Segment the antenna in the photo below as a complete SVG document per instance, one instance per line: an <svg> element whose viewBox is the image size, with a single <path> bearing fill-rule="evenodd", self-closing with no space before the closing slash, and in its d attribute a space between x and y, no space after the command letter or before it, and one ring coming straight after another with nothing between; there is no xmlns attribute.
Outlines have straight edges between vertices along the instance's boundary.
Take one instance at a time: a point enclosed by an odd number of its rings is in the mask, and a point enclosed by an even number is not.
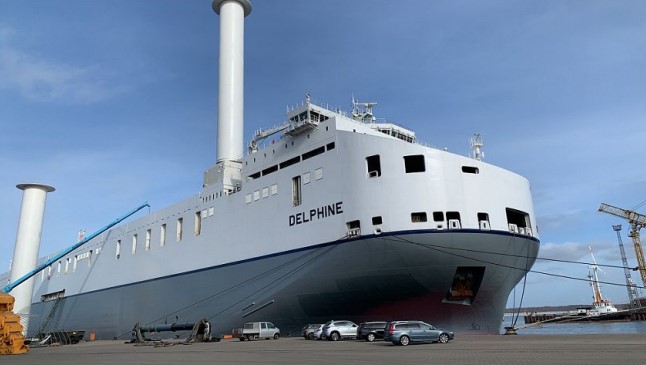
<svg viewBox="0 0 646 365"><path fill-rule="evenodd" d="M375 123L376 119L373 114L372 109L377 103L375 102L361 103L352 96L352 102L353 106L352 115L353 119L363 122Z"/></svg>
<svg viewBox="0 0 646 365"><path fill-rule="evenodd" d="M484 152L482 152L482 148L484 147L482 136L478 133L479 134L474 134L474 135L470 140L470 142L472 150L472 155L471 157L479 161L481 161L484 157Z"/></svg>

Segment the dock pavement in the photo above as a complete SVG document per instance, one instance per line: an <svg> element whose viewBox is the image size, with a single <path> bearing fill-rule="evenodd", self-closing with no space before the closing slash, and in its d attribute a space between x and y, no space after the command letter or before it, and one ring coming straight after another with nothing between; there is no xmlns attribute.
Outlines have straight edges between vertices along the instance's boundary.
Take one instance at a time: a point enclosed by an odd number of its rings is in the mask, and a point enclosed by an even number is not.
<svg viewBox="0 0 646 365"><path fill-rule="evenodd" d="M396 346L381 340L370 342L356 340L328 341L310 341L303 338L282 338L275 340L240 341L235 340L185 345L178 343L167 347L137 346L119 341L94 341L65 346L33 348L26 354L0 356L0 365L20 364L77 365L97 364L152 364L156 365L185 364L300 364L314 363L341 364L520 364L646 364L646 334L570 335L520 335L513 336L496 335L458 336L447 344L432 343L404 346Z"/></svg>

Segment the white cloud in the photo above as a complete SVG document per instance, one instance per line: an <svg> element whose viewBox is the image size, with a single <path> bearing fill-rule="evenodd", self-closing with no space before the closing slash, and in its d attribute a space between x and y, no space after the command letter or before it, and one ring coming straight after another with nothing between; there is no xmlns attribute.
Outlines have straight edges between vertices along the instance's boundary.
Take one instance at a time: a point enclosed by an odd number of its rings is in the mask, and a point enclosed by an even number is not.
<svg viewBox="0 0 646 365"><path fill-rule="evenodd" d="M113 97L126 91L126 87L118 85L109 85L110 81L104 69L98 65L92 65L80 67L37 56L12 45L15 31L9 28L0 28L0 88L17 90L21 96L34 101L50 101L85 104L99 102Z"/></svg>

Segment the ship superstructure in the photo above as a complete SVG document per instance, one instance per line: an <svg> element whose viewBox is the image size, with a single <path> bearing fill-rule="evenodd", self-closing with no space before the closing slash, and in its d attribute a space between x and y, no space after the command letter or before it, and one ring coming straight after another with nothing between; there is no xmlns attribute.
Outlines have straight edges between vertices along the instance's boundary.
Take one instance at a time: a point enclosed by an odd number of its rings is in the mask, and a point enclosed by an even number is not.
<svg viewBox="0 0 646 365"><path fill-rule="evenodd" d="M285 333L296 334L304 324L342 318L359 322L372 320L419 319L459 332L498 333L508 294L534 263L539 244L529 182L519 175L487 163L478 158L461 156L417 143L414 132L395 123L377 121L372 110L375 104L354 102L351 113L314 102L310 96L287 112L285 124L255 133L245 157L237 136L241 121L240 76L220 88L220 104L232 102L236 107L219 116L217 164L205 171L201 192L183 201L107 231L36 276L29 334L56 329L80 329L96 333L97 338L128 338L134 323L148 324L196 321L205 317L215 324L213 334L224 334L248 321L271 321ZM242 42L240 22L252 9L247 0L214 1L212 5L222 18L221 32L238 34L230 38ZM220 72L239 74L240 66L222 67L222 47ZM223 43L238 55L241 46ZM228 134L231 146L221 141Z"/></svg>

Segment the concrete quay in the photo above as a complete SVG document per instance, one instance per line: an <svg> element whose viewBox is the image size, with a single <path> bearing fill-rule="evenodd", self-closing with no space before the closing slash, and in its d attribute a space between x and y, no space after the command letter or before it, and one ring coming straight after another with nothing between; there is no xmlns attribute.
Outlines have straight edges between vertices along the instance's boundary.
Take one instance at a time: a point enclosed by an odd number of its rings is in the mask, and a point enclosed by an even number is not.
<svg viewBox="0 0 646 365"><path fill-rule="evenodd" d="M435 343L403 346L397 346L381 341L369 342L349 340L335 342L323 341L309 341L302 338L282 338L278 340L241 341L235 340L224 340L220 342L185 345L179 344L167 347L136 346L119 341L97 341L57 347L33 348L26 354L1 356L0 363L4 365L19 364L83 365L88 364L153 364L157 365L190 363L199 364L285 364L324 362L330 364L530 364L646 364L646 334L615 334L595 335L573 335L459 336L447 344Z"/></svg>

